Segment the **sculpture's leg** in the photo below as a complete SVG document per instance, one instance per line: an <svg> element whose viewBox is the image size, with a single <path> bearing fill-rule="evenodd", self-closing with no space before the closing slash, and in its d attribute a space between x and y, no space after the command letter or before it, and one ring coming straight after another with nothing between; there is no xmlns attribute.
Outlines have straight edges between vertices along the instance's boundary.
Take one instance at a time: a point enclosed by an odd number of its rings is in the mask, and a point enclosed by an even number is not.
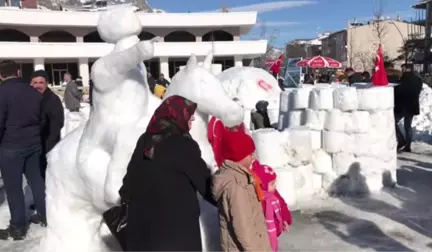
<svg viewBox="0 0 432 252"><path fill-rule="evenodd" d="M133 152L136 146L137 141L139 137L145 130L145 128L138 128L134 127L124 128L119 132L116 139L117 139L111 158L111 160L108 166L107 175L105 181L105 189L104 194L105 202L109 205L114 205L119 203L120 199L119 190L123 183L123 179L127 171L127 167L131 158Z"/></svg>
<svg viewBox="0 0 432 252"><path fill-rule="evenodd" d="M202 245L203 251L221 251L220 242L219 216L218 209L206 201L199 195L200 209L201 209L200 222Z"/></svg>
<svg viewBox="0 0 432 252"><path fill-rule="evenodd" d="M94 207L86 202L87 206L79 208L75 207L84 203L75 198L76 202L63 202L56 207L57 214L55 218L50 218L57 221L52 221L48 223L46 236L41 240L41 246L38 251L56 252L59 251L65 252L88 251L105 251L109 250L108 246L104 242L99 233L102 218L100 214L94 210ZM75 206L70 204L73 203Z"/></svg>

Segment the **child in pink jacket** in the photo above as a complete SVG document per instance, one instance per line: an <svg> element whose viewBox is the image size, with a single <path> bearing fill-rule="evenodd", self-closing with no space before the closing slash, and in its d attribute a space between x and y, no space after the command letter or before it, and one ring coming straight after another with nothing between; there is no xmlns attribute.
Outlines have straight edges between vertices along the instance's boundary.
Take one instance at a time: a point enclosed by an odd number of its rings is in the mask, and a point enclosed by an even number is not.
<svg viewBox="0 0 432 252"><path fill-rule="evenodd" d="M271 167L264 165L260 164L258 161L254 161L252 171L259 177L264 194L265 198L262 202L262 206L263 208L267 226L267 230L273 251L278 251L278 238L284 230L289 231L289 228L292 223L292 217L287 205L283 199L279 194L276 189L276 180L277 176L275 171Z"/></svg>

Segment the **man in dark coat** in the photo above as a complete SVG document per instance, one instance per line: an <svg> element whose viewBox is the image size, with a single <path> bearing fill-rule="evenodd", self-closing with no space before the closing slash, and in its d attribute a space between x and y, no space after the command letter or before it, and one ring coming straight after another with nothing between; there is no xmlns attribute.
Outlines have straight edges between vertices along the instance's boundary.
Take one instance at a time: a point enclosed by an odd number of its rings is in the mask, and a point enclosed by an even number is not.
<svg viewBox="0 0 432 252"><path fill-rule="evenodd" d="M44 125L42 125L42 134L41 132L42 140L42 172L44 178L47 163L46 162L46 154L60 141L61 137L61 130L64 125L64 111L63 106L60 99L48 86L48 77L47 73L43 70L39 70L32 73L31 85L39 91L42 95L42 115L44 118Z"/></svg>
<svg viewBox="0 0 432 252"><path fill-rule="evenodd" d="M19 65L12 61L8 60L0 63L0 78L2 81L0 88L0 167L8 202L11 218L9 227L4 230L0 230L0 239L7 239L11 237L15 240L21 240L25 238L29 226L29 222L27 217L23 189L23 174L25 175L33 194L37 211L40 215L43 222L46 223L45 197L45 183L40 171L40 160L42 151L41 142L41 124L43 124L43 117L41 117L41 109L42 97L40 93L29 85L29 83L18 76Z"/></svg>
<svg viewBox="0 0 432 252"><path fill-rule="evenodd" d="M251 113L251 121L255 130L265 128L272 128L268 114L268 110L267 110L269 103L266 101L261 100L263 101L258 101L255 107L256 107L256 111Z"/></svg>
<svg viewBox="0 0 432 252"><path fill-rule="evenodd" d="M157 83L156 84L156 80L155 80L150 72L148 72L147 75L148 75L147 80L150 91L154 94L154 89Z"/></svg>
<svg viewBox="0 0 432 252"><path fill-rule="evenodd" d="M90 78L89 83L89 102L90 106L93 106L93 91L94 85L92 80Z"/></svg>
<svg viewBox="0 0 432 252"><path fill-rule="evenodd" d="M200 213L200 208L197 196L197 191L207 200L216 205L211 194L211 176L210 171L201 156L201 152L198 145L189 135L190 125L196 108L196 104L180 96L171 96L163 102L155 112L144 134L140 137L128 167L120 193L122 201L128 203L128 219L126 229L126 246L125 251L202 251L199 219Z"/></svg>
<svg viewBox="0 0 432 252"><path fill-rule="evenodd" d="M76 82L72 80L70 73L67 73L64 75L64 79L67 84L66 83L66 88L64 93L64 97L65 107L71 112L79 112L80 107L80 103L82 99L82 92L80 91Z"/></svg>
<svg viewBox="0 0 432 252"><path fill-rule="evenodd" d="M396 134L398 142L398 149L402 149L402 151L411 152L412 132L412 126L411 126L414 115L419 115L420 111L419 97L422 89L423 84L421 78L414 73L412 64L404 64L402 67L403 73L400 84L394 88L395 96L395 106L394 110L395 112ZM404 120L405 138L400 129L397 124L403 118Z"/></svg>
<svg viewBox="0 0 432 252"><path fill-rule="evenodd" d="M348 81L350 86L354 83L363 82L363 78L361 73L355 72L353 68L349 67L345 69L345 74L348 78Z"/></svg>
<svg viewBox="0 0 432 252"><path fill-rule="evenodd" d="M158 81L156 83L165 87L166 89L170 84L170 83L166 78L165 80L164 74L160 74Z"/></svg>

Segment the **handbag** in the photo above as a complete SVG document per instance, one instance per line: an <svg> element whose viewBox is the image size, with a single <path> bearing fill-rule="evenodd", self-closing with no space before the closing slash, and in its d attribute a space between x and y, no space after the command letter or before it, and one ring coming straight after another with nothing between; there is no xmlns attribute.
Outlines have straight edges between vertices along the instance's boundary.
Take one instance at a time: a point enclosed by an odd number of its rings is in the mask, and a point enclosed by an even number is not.
<svg viewBox="0 0 432 252"><path fill-rule="evenodd" d="M127 219L128 205L127 203L123 203L119 206L115 206L109 209L103 213L103 218L106 224L110 230L111 232L118 242L123 250L125 251L126 245L126 233Z"/></svg>

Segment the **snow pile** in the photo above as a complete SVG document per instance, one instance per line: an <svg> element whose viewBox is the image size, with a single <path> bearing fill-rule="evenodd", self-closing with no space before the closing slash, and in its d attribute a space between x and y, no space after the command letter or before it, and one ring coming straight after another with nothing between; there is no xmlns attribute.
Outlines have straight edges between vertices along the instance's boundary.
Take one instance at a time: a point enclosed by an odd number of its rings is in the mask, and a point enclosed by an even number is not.
<svg viewBox="0 0 432 252"><path fill-rule="evenodd" d="M420 115L414 117L412 125L413 127L413 139L415 140L432 144L432 89L428 85L424 84L423 89L420 95Z"/></svg>
<svg viewBox="0 0 432 252"><path fill-rule="evenodd" d="M396 144L393 109L394 105L394 98L393 87L373 87L364 85L353 87L349 87L341 85L320 85L289 89L281 94L280 104L279 131L273 130L260 130L252 133L257 147L257 155L260 161L276 168L286 180L291 179L298 199L307 200L313 194L326 189L347 192L375 191L381 189L384 183L383 176L387 179L389 174L391 179L395 179L396 163ZM281 189L282 194L290 194L282 191L291 182L285 181ZM341 182L347 186L339 186L339 177L347 178Z"/></svg>
<svg viewBox="0 0 432 252"><path fill-rule="evenodd" d="M87 103L81 103L81 107L79 112L71 112L65 108L65 106L63 103L64 111L64 118L65 116L64 126L61 131L61 136L62 138L80 126L86 123L89 117L90 113L90 105Z"/></svg>

